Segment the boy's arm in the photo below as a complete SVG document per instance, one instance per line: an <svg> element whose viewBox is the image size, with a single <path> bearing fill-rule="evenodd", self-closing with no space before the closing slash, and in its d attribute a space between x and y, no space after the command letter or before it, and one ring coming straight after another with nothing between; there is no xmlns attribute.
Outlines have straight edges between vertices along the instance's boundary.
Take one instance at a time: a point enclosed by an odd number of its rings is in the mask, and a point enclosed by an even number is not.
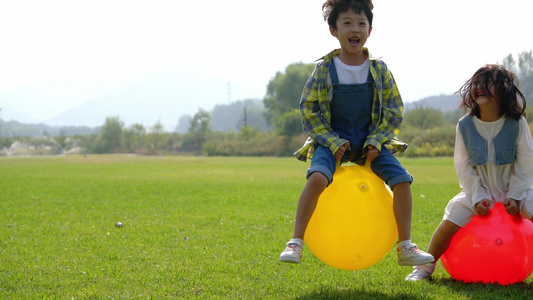
<svg viewBox="0 0 533 300"><path fill-rule="evenodd" d="M324 115L325 114L330 114L330 111L324 112L320 110L320 100L327 101L328 93L324 83L321 85L318 80L317 67L313 73L309 78L304 88L299 106L300 110L303 130L314 140L321 145L328 148L335 154L341 146L348 142L347 140L340 138L338 134L332 130L329 122ZM328 115L329 121L332 116Z"/></svg>

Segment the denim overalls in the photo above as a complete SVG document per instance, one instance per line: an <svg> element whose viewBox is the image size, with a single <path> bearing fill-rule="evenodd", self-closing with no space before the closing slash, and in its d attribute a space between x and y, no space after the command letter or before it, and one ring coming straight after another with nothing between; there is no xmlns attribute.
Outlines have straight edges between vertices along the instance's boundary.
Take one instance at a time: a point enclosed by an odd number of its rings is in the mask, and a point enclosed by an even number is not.
<svg viewBox="0 0 533 300"><path fill-rule="evenodd" d="M335 64L333 61L329 70L332 82L333 94L331 102L331 127L340 137L350 142L350 149L346 151L340 163L349 162L353 162L360 165L364 165L367 157L363 157L363 147L369 133L368 129L371 124L372 106L374 95L374 86L372 77L369 71L367 82L360 84L340 84L338 78ZM412 182L413 178L389 151L384 145L380 150L380 154L371 164L372 170L390 186L403 182ZM307 172L307 178L314 172L320 172L326 176L331 184L336 166L334 155L330 149L319 144L314 153L311 161L311 165Z"/></svg>

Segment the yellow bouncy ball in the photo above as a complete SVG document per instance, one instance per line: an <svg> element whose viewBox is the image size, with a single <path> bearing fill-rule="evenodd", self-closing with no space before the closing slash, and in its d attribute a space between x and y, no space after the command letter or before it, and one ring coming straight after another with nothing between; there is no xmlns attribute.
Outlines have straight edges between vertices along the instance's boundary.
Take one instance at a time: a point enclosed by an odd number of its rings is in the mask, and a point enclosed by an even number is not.
<svg viewBox="0 0 533 300"><path fill-rule="evenodd" d="M357 270L366 268L375 264L384 258L393 246L397 238L397 231L393 208L392 192L386 184L376 175L372 171L368 162L365 166L354 165L338 167L334 175L332 184L321 194L317 206L305 232L304 241L311 252L324 263L335 268L346 270Z"/></svg>

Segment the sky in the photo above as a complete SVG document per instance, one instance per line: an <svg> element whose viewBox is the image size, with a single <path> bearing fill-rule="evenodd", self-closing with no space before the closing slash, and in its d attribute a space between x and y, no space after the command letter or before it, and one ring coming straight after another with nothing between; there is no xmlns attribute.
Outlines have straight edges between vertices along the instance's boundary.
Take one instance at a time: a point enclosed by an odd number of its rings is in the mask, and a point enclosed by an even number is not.
<svg viewBox="0 0 533 300"><path fill-rule="evenodd" d="M340 45L330 34L321 12L322 0L279 0L261 1L239 0L168 1L104 0L79 1L65 0L18 0L0 2L0 97L34 83L76 93L78 97L60 97L46 102L46 109L36 108L35 115L40 113L43 119L95 97L115 92L132 78L153 72L176 69L216 76L228 82L228 87L244 87L243 92L234 91L236 97L264 98L268 81L293 62L311 63ZM530 2L522 0L453 0L441 1L419 0L374 0L373 30L366 44L373 56L380 57L386 62L395 77L404 101L408 102L435 95L453 93L483 64L500 62L508 55L533 49ZM19 103L4 103L0 102L0 106L23 106ZM38 97L39 90L31 92ZM230 88L227 98L231 98Z"/></svg>

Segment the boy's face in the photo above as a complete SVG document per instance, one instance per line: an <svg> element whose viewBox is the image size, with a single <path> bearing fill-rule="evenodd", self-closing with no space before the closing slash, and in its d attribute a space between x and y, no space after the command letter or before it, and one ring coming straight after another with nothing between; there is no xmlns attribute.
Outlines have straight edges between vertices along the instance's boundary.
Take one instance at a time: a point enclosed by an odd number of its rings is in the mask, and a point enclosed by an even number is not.
<svg viewBox="0 0 533 300"><path fill-rule="evenodd" d="M336 28L330 27L331 34L339 40L341 47L340 59L347 64L358 64L362 63L361 59L366 59L362 52L363 47L371 33L372 28L369 24L369 22L365 14L358 14L351 10L347 12L340 13L336 23Z"/></svg>

